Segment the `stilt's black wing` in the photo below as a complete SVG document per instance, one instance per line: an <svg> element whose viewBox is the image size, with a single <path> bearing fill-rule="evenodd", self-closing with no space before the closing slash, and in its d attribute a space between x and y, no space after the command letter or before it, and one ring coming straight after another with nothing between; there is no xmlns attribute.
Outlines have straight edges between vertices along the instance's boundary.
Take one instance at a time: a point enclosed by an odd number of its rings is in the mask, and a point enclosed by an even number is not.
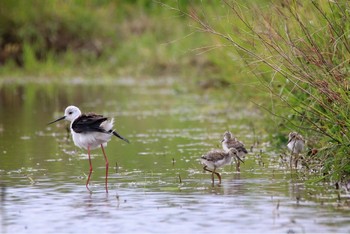
<svg viewBox="0 0 350 234"><path fill-rule="evenodd" d="M107 132L102 128L100 127L101 123L107 120L108 118L101 115L91 114L82 114L82 115L77 118L77 119L73 121L72 126L73 131L77 133L92 132Z"/></svg>

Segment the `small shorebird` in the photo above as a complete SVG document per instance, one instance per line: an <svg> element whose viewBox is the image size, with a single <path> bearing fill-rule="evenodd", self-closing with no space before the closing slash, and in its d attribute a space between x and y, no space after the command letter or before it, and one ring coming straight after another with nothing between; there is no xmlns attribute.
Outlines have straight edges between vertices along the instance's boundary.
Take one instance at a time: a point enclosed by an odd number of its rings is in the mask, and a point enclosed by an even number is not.
<svg viewBox="0 0 350 234"><path fill-rule="evenodd" d="M222 150L213 150L206 153L205 155L201 156L201 162L204 166L203 169L212 173L212 184L214 184L214 174L216 174L219 180L219 184L221 184L221 178L220 174L216 171L216 169L228 164L232 162L232 158L236 158L242 162L244 163L238 155L238 151L234 148L230 148L228 152L226 152Z"/></svg>
<svg viewBox="0 0 350 234"><path fill-rule="evenodd" d="M245 156L248 152L245 147L243 143L238 140L238 139L234 137L230 131L226 131L224 134L224 137L222 141L221 142L223 148L227 153L231 148L235 148L236 149L238 153L237 154L239 158L244 158ZM240 161L236 159L238 158L234 156L233 160L235 161L236 165L236 170L239 171L240 171Z"/></svg>
<svg viewBox="0 0 350 234"><path fill-rule="evenodd" d="M88 186L92 172L92 165L91 161L90 150L95 149L101 147L106 162L105 167L106 165L105 189L108 194L108 169L109 163L104 149L107 145L107 142L111 139L113 135L129 143L127 139L118 134L113 128L114 119L109 119L101 115L93 114L95 113L82 114L79 108L75 106L68 106L65 110L64 116L56 120L49 123L50 124L54 123L61 120L67 120L71 122L70 127L71 134L75 145L88 151L88 155L90 167L88 178L86 184L86 188L91 192Z"/></svg>
<svg viewBox="0 0 350 234"><path fill-rule="evenodd" d="M289 139L287 145L288 149L291 151L291 158L290 163L292 166L292 155L296 155L295 162L295 167L297 167L298 159L300 153L304 150L305 142L304 138L299 134L296 132L290 132L289 135Z"/></svg>

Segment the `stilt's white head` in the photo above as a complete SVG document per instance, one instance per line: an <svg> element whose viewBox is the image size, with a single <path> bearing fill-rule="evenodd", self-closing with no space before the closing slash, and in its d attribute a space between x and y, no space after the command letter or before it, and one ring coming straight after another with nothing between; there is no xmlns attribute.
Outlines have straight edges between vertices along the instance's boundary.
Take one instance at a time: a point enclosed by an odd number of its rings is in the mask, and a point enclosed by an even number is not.
<svg viewBox="0 0 350 234"><path fill-rule="evenodd" d="M81 115L81 112L79 108L75 106L69 106L65 109L65 113L64 115L65 119L71 122L73 121Z"/></svg>
<svg viewBox="0 0 350 234"><path fill-rule="evenodd" d="M58 118L58 119L53 121L47 124L51 124L57 122L61 120L67 120L71 122L73 121L81 115L81 112L78 107L74 106L69 106L65 109L65 113L63 117Z"/></svg>

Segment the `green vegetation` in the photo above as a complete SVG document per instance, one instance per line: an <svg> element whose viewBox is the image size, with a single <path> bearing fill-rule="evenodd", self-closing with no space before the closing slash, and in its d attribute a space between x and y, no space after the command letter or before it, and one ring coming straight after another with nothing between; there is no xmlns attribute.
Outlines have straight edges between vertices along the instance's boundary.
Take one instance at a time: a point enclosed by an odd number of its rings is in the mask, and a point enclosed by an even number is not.
<svg viewBox="0 0 350 234"><path fill-rule="evenodd" d="M188 12L179 9L198 24L202 31L210 33L223 39L231 45L235 54L240 56L245 65L260 81L270 95L271 105L264 102L263 107L276 117L276 125L271 127L271 132L275 131L277 125L290 130L298 131L306 135L310 152L303 160L302 164L315 176L321 178L330 178L336 181L348 182L350 177L350 131L349 111L350 45L349 35L350 23L350 5L345 1L298 1L289 0L277 2L264 7L244 4L237 1L223 1L228 13L223 18L213 17L212 12L203 9ZM276 138L281 138L280 133L276 133Z"/></svg>
<svg viewBox="0 0 350 234"><path fill-rule="evenodd" d="M65 1L55 0L51 1L33 0L29 1L23 0L16 1L6 0L0 2L0 44L1 48L0 61L1 67L0 76L4 77L15 76L39 76L47 78L77 76L89 77L112 76L137 76L169 74L173 73L187 75L191 70L195 72L204 73L210 63L205 54L198 56L192 50L198 48L210 40L203 34L194 34L188 26L189 19L173 12L155 1L115 1L81 0Z"/></svg>
<svg viewBox="0 0 350 234"><path fill-rule="evenodd" d="M300 131L308 141L308 147L311 153L304 158L302 163L315 178L329 178L335 181L346 181L350 180L349 101L350 41L349 37L350 23L350 7L347 1L308 1L286 0L273 2L269 1L187 1L97 0L47 1L5 0L0 2L0 76L4 78L15 77L44 77L49 80L58 77L68 78L74 76L89 77L152 76L174 75L196 80L203 77L199 84L204 88L226 86L243 89L252 99L269 112L274 119L274 124L269 131L275 142L285 144L288 131Z"/></svg>

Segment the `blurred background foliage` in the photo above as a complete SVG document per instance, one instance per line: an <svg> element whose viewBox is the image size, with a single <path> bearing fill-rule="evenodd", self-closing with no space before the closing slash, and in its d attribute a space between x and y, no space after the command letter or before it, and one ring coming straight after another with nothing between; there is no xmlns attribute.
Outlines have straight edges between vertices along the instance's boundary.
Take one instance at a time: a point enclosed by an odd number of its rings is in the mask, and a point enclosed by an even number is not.
<svg viewBox="0 0 350 234"><path fill-rule="evenodd" d="M136 0L131 1L113 0L98 1L94 0L80 1L82 0L63 1L57 0L49 1L33 0L29 1L23 0L15 1L5 0L0 2L0 63L3 68L1 74L5 75L20 73L28 75L40 75L45 77L74 75L95 76L100 74L109 75L154 75L175 73L180 74L185 68L189 66L198 72L203 69L211 69L214 65L208 60L208 55L194 56L191 51L207 44L210 39L208 35L194 34L188 18L164 6L164 2ZM167 1L187 8L190 4L186 1Z"/></svg>

